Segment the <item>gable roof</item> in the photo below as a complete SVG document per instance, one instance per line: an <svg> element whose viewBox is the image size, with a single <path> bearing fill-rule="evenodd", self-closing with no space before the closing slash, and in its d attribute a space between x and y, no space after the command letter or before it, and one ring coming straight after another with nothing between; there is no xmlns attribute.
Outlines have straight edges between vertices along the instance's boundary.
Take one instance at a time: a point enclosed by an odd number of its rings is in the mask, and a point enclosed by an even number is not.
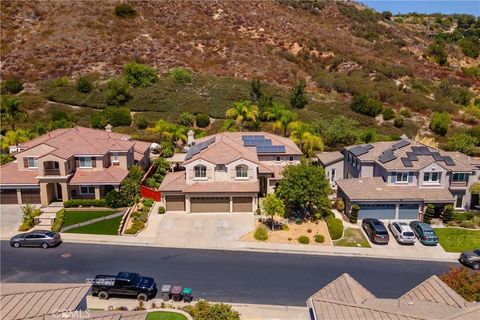
<svg viewBox="0 0 480 320"><path fill-rule="evenodd" d="M0 166L0 185L38 185L39 180L36 178L38 174L37 170L18 170L18 164L15 162L11 162Z"/></svg>
<svg viewBox="0 0 480 320"><path fill-rule="evenodd" d="M335 151L331 152L322 152L317 154L318 161L323 165L326 166L336 162L342 161L344 159L344 155L340 152L338 151Z"/></svg>
<svg viewBox="0 0 480 320"><path fill-rule="evenodd" d="M354 279L348 274L344 273L336 279L320 290L311 297L313 299L329 299L352 303L361 303L367 299L374 298L376 297L371 293L358 282Z"/></svg>

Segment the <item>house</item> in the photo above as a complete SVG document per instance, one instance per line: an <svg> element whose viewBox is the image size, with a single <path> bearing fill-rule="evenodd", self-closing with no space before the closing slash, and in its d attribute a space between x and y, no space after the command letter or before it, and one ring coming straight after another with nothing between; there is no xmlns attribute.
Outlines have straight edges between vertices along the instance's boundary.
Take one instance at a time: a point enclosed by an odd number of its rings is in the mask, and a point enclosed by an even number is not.
<svg viewBox="0 0 480 320"><path fill-rule="evenodd" d="M480 303L468 302L435 275L429 278L397 299L382 299L376 297L348 274L343 274L313 295L307 301L311 320L334 320L338 319L347 320L374 319L403 320L472 320L477 319L480 312Z"/></svg>
<svg viewBox="0 0 480 320"><path fill-rule="evenodd" d="M77 126L73 128L58 129L27 142L17 145L17 151L14 155L16 161L0 166L0 192L2 204L21 204L27 202L47 205L53 201L62 201L73 199L101 198L111 190L119 188L121 182L127 177L129 167L136 164L145 168L149 165L150 143L133 140L127 135L111 132L111 126L107 126L105 131Z"/></svg>
<svg viewBox="0 0 480 320"><path fill-rule="evenodd" d="M345 201L345 206L347 213L355 203L360 206L359 219L368 217L382 219L418 219L426 204L434 204L437 212L442 212L446 204L452 204L456 210L465 210L478 204L478 195L470 193L470 186L478 181L478 175L480 171L480 159L469 157L459 152L446 152L405 138L398 141L379 142L346 147L339 153L322 153L317 156L320 164L326 168L327 175L330 174L330 182L337 185L337 196Z"/></svg>
<svg viewBox="0 0 480 320"><path fill-rule="evenodd" d="M252 212L257 208L258 197L274 191L275 186L282 177L282 172L286 165L299 164L302 154L300 150L291 139L264 132L249 133L235 132L225 132L199 139L195 142L190 134L190 146L182 164L183 170L167 174L159 189L167 211L180 211L189 213L204 212Z"/></svg>

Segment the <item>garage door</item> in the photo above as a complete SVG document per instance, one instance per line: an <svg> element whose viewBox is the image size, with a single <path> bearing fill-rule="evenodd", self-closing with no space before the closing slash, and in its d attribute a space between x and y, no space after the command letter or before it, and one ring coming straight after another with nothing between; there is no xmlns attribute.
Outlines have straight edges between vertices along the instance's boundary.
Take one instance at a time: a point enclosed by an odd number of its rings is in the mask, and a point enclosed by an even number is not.
<svg viewBox="0 0 480 320"><path fill-rule="evenodd" d="M252 197L233 197L233 212L252 212Z"/></svg>
<svg viewBox="0 0 480 320"><path fill-rule="evenodd" d="M16 189L1 189L0 192L0 203L3 204L18 204L17 192Z"/></svg>
<svg viewBox="0 0 480 320"><path fill-rule="evenodd" d="M417 204L400 204L399 219L407 219L411 220L418 219L419 205Z"/></svg>
<svg viewBox="0 0 480 320"><path fill-rule="evenodd" d="M185 196L181 195L169 195L171 196L166 196L166 211L185 211Z"/></svg>
<svg viewBox="0 0 480 320"><path fill-rule="evenodd" d="M194 198L191 198L191 213L208 212L230 212L230 201L229 197L198 197Z"/></svg>
<svg viewBox="0 0 480 320"><path fill-rule="evenodd" d="M390 220L395 219L395 205L389 204L364 204L360 206L360 210L358 219L370 218L374 218L384 220Z"/></svg>
<svg viewBox="0 0 480 320"><path fill-rule="evenodd" d="M22 203L24 203L28 202L32 204L37 204L41 203L40 190L41 189L21 189L22 199Z"/></svg>

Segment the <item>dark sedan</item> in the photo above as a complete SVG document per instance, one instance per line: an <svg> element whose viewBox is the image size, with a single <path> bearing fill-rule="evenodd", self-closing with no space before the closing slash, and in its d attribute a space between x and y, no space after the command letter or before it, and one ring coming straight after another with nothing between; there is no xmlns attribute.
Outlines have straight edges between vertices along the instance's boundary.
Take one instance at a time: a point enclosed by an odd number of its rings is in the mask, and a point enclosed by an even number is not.
<svg viewBox="0 0 480 320"><path fill-rule="evenodd" d="M60 244L62 241L59 233L46 230L37 230L26 233L18 234L10 239L10 245L15 248L26 247L37 247L48 248Z"/></svg>
<svg viewBox="0 0 480 320"><path fill-rule="evenodd" d="M460 256L459 261L463 264L468 266L474 269L475 270L480 270L480 249L476 249L476 250L467 251L462 253Z"/></svg>
<svg viewBox="0 0 480 320"><path fill-rule="evenodd" d="M410 222L410 224L411 229L412 229L422 244L427 245L432 245L434 246L438 244L438 238L432 227L426 223L419 221L414 221Z"/></svg>

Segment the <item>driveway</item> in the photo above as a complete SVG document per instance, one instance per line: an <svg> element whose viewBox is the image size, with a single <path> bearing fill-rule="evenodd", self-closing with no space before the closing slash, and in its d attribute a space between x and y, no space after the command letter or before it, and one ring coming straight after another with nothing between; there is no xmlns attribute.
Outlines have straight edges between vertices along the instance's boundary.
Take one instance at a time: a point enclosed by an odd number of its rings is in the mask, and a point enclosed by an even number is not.
<svg viewBox="0 0 480 320"><path fill-rule="evenodd" d="M18 233L18 228L21 223L23 214L20 205L0 205L0 237L3 239L8 239L15 234Z"/></svg>
<svg viewBox="0 0 480 320"><path fill-rule="evenodd" d="M250 232L254 229L254 225L255 218L253 214L242 214L238 213L222 214L203 214L167 213L162 216L158 224L156 242L163 245L187 246L189 247L196 246L200 247L204 246L213 247L228 247L228 242L236 242L245 234Z"/></svg>

